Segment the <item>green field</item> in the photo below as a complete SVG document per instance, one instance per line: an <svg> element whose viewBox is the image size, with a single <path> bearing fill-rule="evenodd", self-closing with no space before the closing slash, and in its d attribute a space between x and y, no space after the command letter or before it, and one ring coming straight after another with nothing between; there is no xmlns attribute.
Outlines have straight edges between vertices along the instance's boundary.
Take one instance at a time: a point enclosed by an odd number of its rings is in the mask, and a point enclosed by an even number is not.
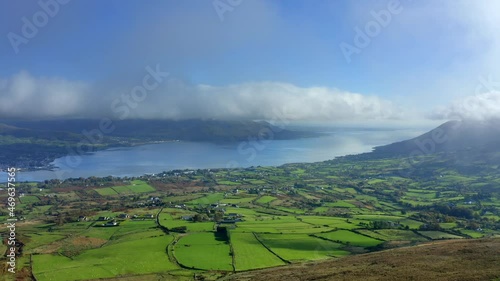
<svg viewBox="0 0 500 281"><path fill-rule="evenodd" d="M155 189L144 181L136 180L134 181L132 181L132 187L130 187L130 189L136 192L144 193L145 192L150 192L155 191Z"/></svg>
<svg viewBox="0 0 500 281"><path fill-rule="evenodd" d="M130 194L134 192L127 186L116 186L112 188L114 189L112 190L114 190L119 194Z"/></svg>
<svg viewBox="0 0 500 281"><path fill-rule="evenodd" d="M210 270L225 270L229 271L233 270L232 263L232 258L230 254L230 247L228 242L216 238L215 233L210 233L206 232L204 233L193 233L181 238L175 246L174 250L174 254L180 264L186 267L191 268Z"/></svg>
<svg viewBox="0 0 500 281"><path fill-rule="evenodd" d="M271 202L277 199L277 198L273 196L266 195L261 197L255 202L258 204L266 204Z"/></svg>
<svg viewBox="0 0 500 281"><path fill-rule="evenodd" d="M255 238L254 234L250 233L231 233L231 243L234 251L235 259L235 267L237 271L254 269L259 268L263 268L267 267L274 266L284 265L285 263L268 250Z"/></svg>
<svg viewBox="0 0 500 281"><path fill-rule="evenodd" d="M183 280L223 280L234 271L246 271L307 261L311 261L427 243L440 239L476 238L500 236L500 202L498 164L474 162L459 168L448 165L456 160L448 155L419 157L412 168L398 159L372 160L364 156L354 160L349 157L315 163L297 163L274 167L257 167L184 171L167 171L160 174L121 179L114 177L46 181L33 184L19 183L18 194L22 194L16 207L16 229L23 244L23 254L18 260L18 272L35 275L37 280L104 280L110 278L125 280L176 280L178 275ZM104 221L96 221L100 216L118 220L119 226L103 227ZM415 173L410 176L394 176L402 169L409 169ZM116 219L121 214L130 214L130 218ZM0 220L5 220L8 214L5 210L0 216ZM0 202L6 202L7 196L2 192ZM81 216L87 216L89 221L78 221ZM7 233L5 227L0 233L4 238ZM194 216L201 222L191 222ZM160 212L157 223L155 215ZM0 253L6 249L2 244Z"/></svg>
<svg viewBox="0 0 500 281"><path fill-rule="evenodd" d="M463 237L456 235L451 234L439 231L419 231L420 234L424 236L428 237L434 240L435 239L458 239L463 238Z"/></svg>
<svg viewBox="0 0 500 281"><path fill-rule="evenodd" d="M451 229L457 227L457 223L456 222L452 222L450 223L441 223L439 224L441 228L446 229Z"/></svg>
<svg viewBox="0 0 500 281"><path fill-rule="evenodd" d="M381 235L381 239L391 241L427 241L428 239L419 235L414 232L410 230L390 229L381 229L379 230L374 230L373 232L377 234ZM373 236L373 237L378 238L380 237L377 237Z"/></svg>
<svg viewBox="0 0 500 281"><path fill-rule="evenodd" d="M340 230L326 233L316 234L316 236L324 238L333 241L345 244L362 247L370 247L375 246L382 243L382 241L362 235L346 230Z"/></svg>
<svg viewBox="0 0 500 281"><path fill-rule="evenodd" d="M361 220L351 219L338 218L334 217L318 216L305 216L301 217L302 221L311 224L319 226L325 226L330 228L353 229L361 227L358 223L362 222Z"/></svg>
<svg viewBox="0 0 500 281"><path fill-rule="evenodd" d="M315 260L331 257L338 257L350 254L348 251L340 250L344 246L341 244L332 242L309 236L305 234L259 234L258 236L265 245L282 258L288 261Z"/></svg>
<svg viewBox="0 0 500 281"><path fill-rule="evenodd" d="M292 217L276 217L276 219L258 220L248 220L237 224L237 228L233 231L240 232L245 232L268 233L316 233L331 230L331 228L325 227L320 226L314 227L309 224L300 221Z"/></svg>
<svg viewBox="0 0 500 281"><path fill-rule="evenodd" d="M223 185L234 186L241 185L241 183L240 182L236 182L224 180L222 181L218 181L218 184Z"/></svg>
<svg viewBox="0 0 500 281"><path fill-rule="evenodd" d="M124 186L118 186L113 188L120 193L122 192L118 191L122 189L125 194L126 193L130 191L130 192L137 193L144 193L151 192L155 191L155 189L144 181L138 180L133 180L130 185ZM119 190L117 190L118 187Z"/></svg>
<svg viewBox="0 0 500 281"><path fill-rule="evenodd" d="M320 213L324 213L326 212L331 208L327 207L318 207L312 210L314 211L312 212L317 213L315 212Z"/></svg>
<svg viewBox="0 0 500 281"><path fill-rule="evenodd" d="M330 203L325 203L325 206L329 207L346 208L352 208L356 207L356 206L348 202L344 201L336 201L338 202Z"/></svg>
<svg viewBox="0 0 500 281"><path fill-rule="evenodd" d="M220 203L233 204L237 204L248 203L254 200L257 197L227 197L225 198L220 200Z"/></svg>
<svg viewBox="0 0 500 281"><path fill-rule="evenodd" d="M183 226L187 226L187 231L192 232L209 232L214 230L214 222L196 222L183 220L180 216L191 216L195 214L184 210L174 209L166 209L159 215L159 221L161 225L169 229ZM171 214L175 214L174 216Z"/></svg>
<svg viewBox="0 0 500 281"><path fill-rule="evenodd" d="M274 207L278 210L279 210L292 214L305 214L305 211L297 208L285 207Z"/></svg>
<svg viewBox="0 0 500 281"><path fill-rule="evenodd" d="M412 229L416 229L424 223L417 221L405 217L386 215L355 215L354 218L370 221L388 221L396 223L400 223L402 225L407 226Z"/></svg>
<svg viewBox="0 0 500 281"><path fill-rule="evenodd" d="M190 221L162 219L162 216L160 216L160 224L170 229L175 227L186 226L189 232L196 232L213 231L214 227L214 223L212 222L190 222Z"/></svg>
<svg viewBox="0 0 500 281"><path fill-rule="evenodd" d="M115 195L119 194L112 188L108 187L104 188L101 188L95 189L96 192L103 196Z"/></svg>
<svg viewBox="0 0 500 281"><path fill-rule="evenodd" d="M216 203L225 198L223 193L211 193L209 194L205 194L204 196L197 199L186 202L186 204L193 205L207 205Z"/></svg>
<svg viewBox="0 0 500 281"><path fill-rule="evenodd" d="M473 238L481 238L485 236L485 234L474 230L462 229L459 231L464 234L468 235Z"/></svg>
<svg viewBox="0 0 500 281"><path fill-rule="evenodd" d="M155 189L144 181L139 180L135 180L130 183L130 185L122 186L118 186L102 188L95 189L96 192L103 196L106 196L120 194L146 193L155 191Z"/></svg>
<svg viewBox="0 0 500 281"><path fill-rule="evenodd" d="M36 196L26 195L24 196L19 198L22 203L24 204L28 204L35 203L40 201L38 197Z"/></svg>
<svg viewBox="0 0 500 281"><path fill-rule="evenodd" d="M96 249L89 250L71 259L60 255L45 254L33 256L33 272L37 279L41 281L48 280L52 281L67 280L70 275L72 280L82 280L102 278L108 278L120 275L133 275L149 273L160 272L177 269L177 267L169 261L165 251L166 246L172 241L173 237L169 236L165 236L158 232L158 237L149 238L119 243Z"/></svg>
<svg viewBox="0 0 500 281"><path fill-rule="evenodd" d="M60 234L56 234L44 232L39 232L27 235L29 238L29 244L28 242L24 250L28 250L36 248L40 246L48 244L55 241L63 239L65 236Z"/></svg>
<svg viewBox="0 0 500 281"><path fill-rule="evenodd" d="M250 182L252 184L256 185L260 185L267 184L267 182L263 180L259 180L251 179L246 181Z"/></svg>

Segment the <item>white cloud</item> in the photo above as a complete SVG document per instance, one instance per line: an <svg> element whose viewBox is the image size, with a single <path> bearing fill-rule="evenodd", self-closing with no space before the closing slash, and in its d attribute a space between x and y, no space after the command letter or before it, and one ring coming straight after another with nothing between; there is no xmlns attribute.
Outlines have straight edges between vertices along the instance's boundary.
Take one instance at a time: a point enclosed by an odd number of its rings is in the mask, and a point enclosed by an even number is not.
<svg viewBox="0 0 500 281"><path fill-rule="evenodd" d="M389 102L374 96L366 96L359 94L342 91L335 89L320 87L302 88L288 83L270 82L262 82L248 83L218 87L206 85L194 85L178 84L171 82L156 95L152 95L153 104L162 104L164 109L163 117L170 118L212 118L225 119L230 118L253 119L272 119L279 115L290 120L360 120L401 118L399 111ZM148 116L148 106L138 109L138 116Z"/></svg>
<svg viewBox="0 0 500 281"><path fill-rule="evenodd" d="M46 118L64 116L75 116L81 113L81 103L88 93L89 87L85 83L68 81L60 78L37 78L32 76L28 73L23 71L7 79L0 80L0 117L33 118Z"/></svg>
<svg viewBox="0 0 500 281"><path fill-rule="evenodd" d="M390 102L375 96L370 96L324 87L299 87L289 83L269 82L257 82L222 86L200 85L191 85L175 79L170 79L152 92L130 112L129 118L166 119L210 118L219 119L259 119L268 120L278 118L285 118L291 121L354 121L400 119L404 117L402 111ZM110 117L119 118L111 109L111 101L116 98L120 98L122 94L130 93L130 89L118 85L94 86L83 83L56 78L36 78L25 71L6 79L0 81L0 118L18 118L85 117L89 118Z"/></svg>
<svg viewBox="0 0 500 281"><path fill-rule="evenodd" d="M500 1L491 0L477 1L462 0L454 1L439 1L426 0L422 1L401 1L403 11L392 19L390 24L358 58L360 62L369 63L371 68L390 69L393 83L389 83L385 95L400 95L403 103L426 110L440 104L445 105L458 98L473 95L478 76L491 74L496 77L500 77L500 18L497 14L500 9ZM354 25L362 25L371 19L370 10L380 11L388 1L366 1L361 5L354 3L355 15L359 19Z"/></svg>
<svg viewBox="0 0 500 281"><path fill-rule="evenodd" d="M491 92L483 93L472 96L461 98L453 102L450 106L438 108L430 115L431 118L440 119L463 119L484 120L496 118L500 118L500 91L493 91Z"/></svg>

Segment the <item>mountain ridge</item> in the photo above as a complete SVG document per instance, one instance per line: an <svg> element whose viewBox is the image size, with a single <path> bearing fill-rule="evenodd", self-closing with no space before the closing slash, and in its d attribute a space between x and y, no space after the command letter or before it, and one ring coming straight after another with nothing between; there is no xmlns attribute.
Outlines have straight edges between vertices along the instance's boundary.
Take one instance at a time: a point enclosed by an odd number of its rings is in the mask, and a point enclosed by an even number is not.
<svg viewBox="0 0 500 281"><path fill-rule="evenodd" d="M114 128L104 134L111 137L138 138L148 138L154 140L168 140L177 139L187 141L209 141L220 142L244 140L250 136L255 136L265 133L272 133L272 137L276 139L289 139L314 136L319 135L311 132L294 131L281 128L264 121L232 121L191 119L185 120L160 120L131 119L127 120L110 120L110 127ZM83 131L94 131L99 129L100 120L86 119L71 119L65 120L25 121L18 121L2 122L8 126L15 127L19 129L25 129L34 130L40 132L46 131L51 132L60 131L78 134L82 134Z"/></svg>
<svg viewBox="0 0 500 281"><path fill-rule="evenodd" d="M106 126L102 127L102 120L94 119L70 119L64 120L27 121L0 120L0 170L13 165L18 168L39 169L51 168L49 164L56 158L68 155L69 151L93 151L122 146L129 146L175 140L201 142L226 143L252 140L279 140L312 137L320 135L319 133L304 131L295 131L278 127L264 121L236 121L202 120L197 119L176 121L170 120L150 120L138 119L109 121Z"/></svg>
<svg viewBox="0 0 500 281"><path fill-rule="evenodd" d="M446 122L435 128L421 135L414 138L382 146L375 147L372 153L375 156L387 156L391 157L404 155L431 154L442 152L450 152L468 150L498 151L500 148L500 119L492 119L488 120L454 120Z"/></svg>

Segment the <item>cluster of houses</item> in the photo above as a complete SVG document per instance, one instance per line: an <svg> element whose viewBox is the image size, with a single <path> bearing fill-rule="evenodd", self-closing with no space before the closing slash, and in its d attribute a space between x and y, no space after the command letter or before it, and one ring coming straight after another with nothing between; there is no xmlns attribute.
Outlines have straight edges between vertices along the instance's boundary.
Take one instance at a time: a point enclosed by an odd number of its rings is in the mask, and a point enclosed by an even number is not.
<svg viewBox="0 0 500 281"><path fill-rule="evenodd" d="M228 206L231 207L238 208L240 207L236 204L217 203L212 203L214 204L210 204L210 208L213 209L220 209Z"/></svg>
<svg viewBox="0 0 500 281"><path fill-rule="evenodd" d="M227 213L229 214L224 214L223 219L218 223L221 223L234 224L234 223L243 221L242 217L244 217L242 215L235 213ZM192 221L194 220L194 216L192 215L184 215L186 216L181 216L181 219L187 221Z"/></svg>
<svg viewBox="0 0 500 281"><path fill-rule="evenodd" d="M218 221L218 224L232 224L234 225L235 223L243 221L242 217L244 217L242 215L235 213L226 213L226 209L224 207L228 206L236 208L240 207L236 204L215 203L209 206L207 210L208 213L214 213L219 212L223 214L222 220Z"/></svg>
<svg viewBox="0 0 500 281"><path fill-rule="evenodd" d="M219 224L236 224L234 223L239 222L243 221L242 217L240 214L234 213L227 213L229 214L225 214L222 221L219 222Z"/></svg>
<svg viewBox="0 0 500 281"><path fill-rule="evenodd" d="M106 227L115 226L119 226L120 222L116 220L120 220L122 221L127 219L140 220L153 219L155 218L153 214L136 215L130 216L129 214L124 213L117 215L115 218L107 216L100 216L94 221L99 222L105 222L97 225ZM89 217L85 216L79 216L78 219L79 222L85 221L89 221L91 220Z"/></svg>
<svg viewBox="0 0 500 281"><path fill-rule="evenodd" d="M148 206L152 207L159 206L163 206L163 202L162 202L161 198L157 197L150 197L148 200L139 202L135 202L135 206L136 205L139 207L143 207Z"/></svg>

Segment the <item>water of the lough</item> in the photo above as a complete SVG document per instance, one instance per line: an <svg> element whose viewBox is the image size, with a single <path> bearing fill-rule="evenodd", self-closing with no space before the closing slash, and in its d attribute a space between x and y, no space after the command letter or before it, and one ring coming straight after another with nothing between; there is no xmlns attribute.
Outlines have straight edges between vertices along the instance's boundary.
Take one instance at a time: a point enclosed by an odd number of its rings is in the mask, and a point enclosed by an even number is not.
<svg viewBox="0 0 500 281"><path fill-rule="evenodd" d="M421 131L417 130L387 129L343 129L326 130L325 135L320 137L289 140L276 140L252 143L248 141L222 145L218 144L199 142L169 142L98 151L92 154L73 157L68 156L56 159L53 163L58 168L52 171L44 170L28 172L20 171L17 175L17 181L43 181L49 179L62 179L95 176L99 177L112 176L140 176L146 174L153 174L176 169L196 169L261 166L277 166L288 163L315 162L329 160L339 156L369 152L376 146L383 145L417 136ZM7 178L6 173L0 173L0 179Z"/></svg>

